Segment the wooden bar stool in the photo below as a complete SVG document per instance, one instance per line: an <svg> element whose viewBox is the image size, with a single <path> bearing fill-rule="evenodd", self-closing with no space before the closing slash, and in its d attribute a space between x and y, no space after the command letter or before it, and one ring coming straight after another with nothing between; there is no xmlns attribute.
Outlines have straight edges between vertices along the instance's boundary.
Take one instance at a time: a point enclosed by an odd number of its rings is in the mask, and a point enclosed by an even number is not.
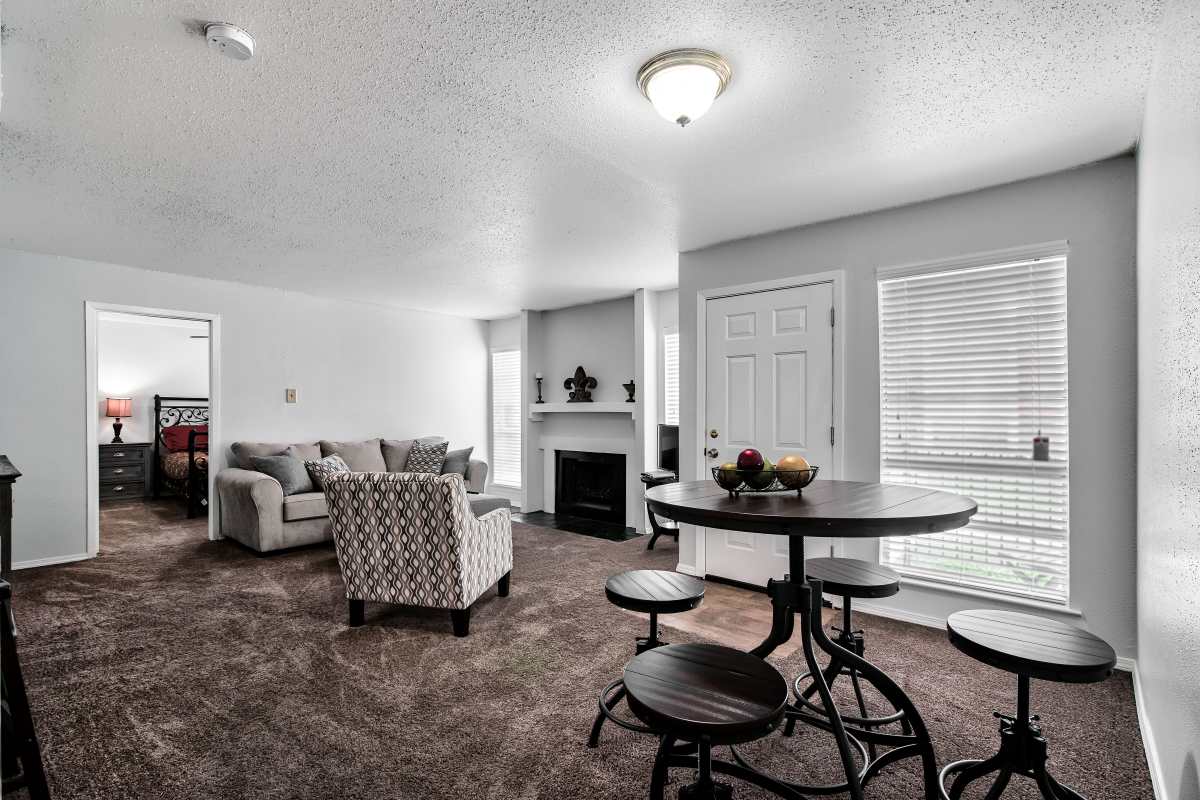
<svg viewBox="0 0 1200 800"><path fill-rule="evenodd" d="M631 570L611 576L606 581L605 592L609 601L618 607L642 613L648 613L650 618L649 636L636 639L636 655L666 645L659 639L658 615L684 612L698 607L704 598L704 582L693 577L666 570ZM597 748L602 727L606 719L626 729L644 733L655 733L649 729L615 716L612 711L627 693L621 677L606 686L599 696L599 710L592 726L588 742L588 747Z"/></svg>
<svg viewBox="0 0 1200 800"><path fill-rule="evenodd" d="M806 561L805 568L807 579L821 581L823 593L842 597L842 626L831 629L837 634L833 639L834 643L864 658L864 631L852 629L852 599L871 599L889 597L900 591L900 577L897 572L885 566L853 558L813 558ZM831 686L839 675L846 675L850 678L860 713L858 717L842 715L844 721L867 728L899 722L905 734L910 733L910 726L900 711L887 717L869 718L857 671L839 661L835 655L824 672L825 681ZM826 716L825 710L811 702L811 697L817 691L809 673L804 673L796 679L793 689L797 704L817 714ZM785 735L792 735L796 720L803 718L801 713L789 713ZM867 749L871 760L875 759L875 747L872 743Z"/></svg>
<svg viewBox="0 0 1200 800"><path fill-rule="evenodd" d="M744 780L789 798L801 796L771 778L734 763L712 759L712 747L750 742L768 736L782 720L788 699L787 685L782 675L766 661L742 651L713 644L667 645L639 654L625 666L624 679L630 710L661 738L651 777L650 800L662 800L669 768L673 766L697 770L695 783L680 788L680 800L725 800L733 795L731 786L713 781L714 772ZM695 743L695 752L685 753L676 747L676 742Z"/></svg>
<svg viewBox="0 0 1200 800"><path fill-rule="evenodd" d="M985 760L972 759L955 762L945 767L939 776L943 797L957 800L969 784L991 773L997 774L987 795L988 800L997 800L1003 793L1013 775L1025 776L1035 781L1044 800L1085 800L1077 792L1059 783L1046 769L1047 741L1042 735L1037 715L1030 715L1030 679L1075 683L1096 683L1109 677L1116 662L1115 651L1103 640L1074 626L1030 614L995 610L973 610L954 613L947 620L948 637L956 648L980 662L1018 675L1016 717L994 713L1000 721L1001 744L998 753ZM948 791L944 783L952 775L954 779Z"/></svg>

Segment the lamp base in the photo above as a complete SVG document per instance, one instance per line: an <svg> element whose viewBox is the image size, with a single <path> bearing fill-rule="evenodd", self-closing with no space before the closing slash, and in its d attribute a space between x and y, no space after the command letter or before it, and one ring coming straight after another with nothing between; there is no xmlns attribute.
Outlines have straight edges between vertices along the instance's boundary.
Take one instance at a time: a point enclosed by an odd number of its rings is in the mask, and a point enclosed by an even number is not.
<svg viewBox="0 0 1200 800"><path fill-rule="evenodd" d="M113 423L113 430L114 436L111 443L123 443L120 434L124 424L118 421Z"/></svg>

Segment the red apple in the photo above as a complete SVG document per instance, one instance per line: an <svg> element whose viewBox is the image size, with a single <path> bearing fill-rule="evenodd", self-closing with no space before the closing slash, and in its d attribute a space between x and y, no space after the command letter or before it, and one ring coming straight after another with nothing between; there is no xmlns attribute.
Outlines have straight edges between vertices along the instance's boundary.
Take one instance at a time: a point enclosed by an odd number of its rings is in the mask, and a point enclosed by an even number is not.
<svg viewBox="0 0 1200 800"><path fill-rule="evenodd" d="M764 458L758 450L751 448L747 448L740 453L737 459L737 465L738 469L746 472L757 472L763 469L765 462Z"/></svg>

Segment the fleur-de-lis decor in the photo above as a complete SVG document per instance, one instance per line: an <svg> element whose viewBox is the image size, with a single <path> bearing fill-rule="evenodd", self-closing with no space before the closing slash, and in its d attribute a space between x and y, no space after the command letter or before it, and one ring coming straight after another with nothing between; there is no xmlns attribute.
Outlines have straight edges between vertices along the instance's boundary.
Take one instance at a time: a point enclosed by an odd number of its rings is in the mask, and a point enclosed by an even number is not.
<svg viewBox="0 0 1200 800"><path fill-rule="evenodd" d="M587 376L582 366L578 366L573 378L569 378L564 381L564 388L570 391L568 402L592 402L591 391L597 387L596 378Z"/></svg>

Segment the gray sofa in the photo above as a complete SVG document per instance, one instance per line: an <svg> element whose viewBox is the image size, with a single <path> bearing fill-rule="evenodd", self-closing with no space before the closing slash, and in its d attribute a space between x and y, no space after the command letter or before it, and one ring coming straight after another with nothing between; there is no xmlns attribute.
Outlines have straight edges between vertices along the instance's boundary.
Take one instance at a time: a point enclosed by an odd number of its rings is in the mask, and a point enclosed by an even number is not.
<svg viewBox="0 0 1200 800"><path fill-rule="evenodd" d="M231 447L233 467L223 469L216 477L216 488L219 499L219 528L221 535L235 540L259 552L266 552L332 540L325 495L318 490L285 496L281 484L275 478L252 469L251 457L290 454L301 459L317 459L336 453L356 472L402 472L414 440L393 440L371 439L358 442L277 443L257 442L235 442ZM472 511L478 516L499 508L510 508L506 498L483 494L488 468L484 461L470 460L464 478ZM438 437L426 437L420 441L443 441Z"/></svg>

